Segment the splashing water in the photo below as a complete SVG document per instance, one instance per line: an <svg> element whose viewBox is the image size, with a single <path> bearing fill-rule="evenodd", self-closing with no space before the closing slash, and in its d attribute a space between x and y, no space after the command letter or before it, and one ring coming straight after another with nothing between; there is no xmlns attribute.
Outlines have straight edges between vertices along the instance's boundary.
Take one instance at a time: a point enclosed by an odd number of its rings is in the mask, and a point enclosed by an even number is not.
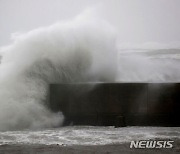
<svg viewBox="0 0 180 154"><path fill-rule="evenodd" d="M94 81L114 81L116 70L116 62L115 33L113 28L105 22L94 19L87 19L83 14L71 21L63 22L55 24L49 27L41 28L34 30L24 34L13 35L14 43L8 46L1 48L1 53L3 53L0 68L0 130L14 130L28 128L39 128L60 126L63 121L63 117L62 113L53 113L45 107L49 83L83 82Z"/></svg>

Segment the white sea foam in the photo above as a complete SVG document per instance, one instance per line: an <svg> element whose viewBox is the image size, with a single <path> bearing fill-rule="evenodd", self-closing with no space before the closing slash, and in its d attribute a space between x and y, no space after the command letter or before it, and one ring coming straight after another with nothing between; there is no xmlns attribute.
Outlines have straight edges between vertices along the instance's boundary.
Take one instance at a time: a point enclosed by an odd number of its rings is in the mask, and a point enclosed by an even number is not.
<svg viewBox="0 0 180 154"><path fill-rule="evenodd" d="M130 141L143 140L153 140L157 139L164 140L169 140L180 139L180 131L179 133L180 128L178 127L124 127L120 128L108 127L103 127L81 126L74 126L72 127L63 127L56 129L49 129L37 130L31 131L33 130L16 131L0 132L0 145L7 144L41 144L50 145L57 144L65 146L72 145L98 145L115 144L130 143Z"/></svg>

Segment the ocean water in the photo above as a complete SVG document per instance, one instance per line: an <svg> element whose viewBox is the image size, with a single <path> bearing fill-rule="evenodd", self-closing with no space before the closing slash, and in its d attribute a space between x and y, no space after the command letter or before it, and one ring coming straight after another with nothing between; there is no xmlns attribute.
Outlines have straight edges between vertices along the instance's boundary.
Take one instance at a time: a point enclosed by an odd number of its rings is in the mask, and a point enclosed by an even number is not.
<svg viewBox="0 0 180 154"><path fill-rule="evenodd" d="M54 145L58 144L63 146L80 145L98 145L115 144L130 143L130 141L147 140L151 140L149 139L155 140L159 139L160 140L180 140L180 127L129 127L115 128L112 126L107 127L89 126L70 126L66 127L63 127L51 129L28 130L18 131L10 131L0 132L0 145L7 145L27 144L29 145L34 144L39 145L37 144L46 145Z"/></svg>

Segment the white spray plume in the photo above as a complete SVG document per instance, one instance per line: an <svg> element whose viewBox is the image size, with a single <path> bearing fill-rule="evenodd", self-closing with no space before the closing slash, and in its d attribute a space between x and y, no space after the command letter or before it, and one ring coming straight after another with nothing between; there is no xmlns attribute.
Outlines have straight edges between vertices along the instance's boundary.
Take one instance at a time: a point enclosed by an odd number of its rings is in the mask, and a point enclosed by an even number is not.
<svg viewBox="0 0 180 154"><path fill-rule="evenodd" d="M116 76L116 47L115 43L116 39L115 33L112 27L104 21L94 19L86 15L82 15L71 21L57 23L51 26L37 29L24 34L17 34L13 36L14 42L9 46L1 48L2 56L0 68L0 130L12 130L28 128L37 128L58 126L63 122L63 117L62 113L53 113L45 106L49 83L85 82L94 81L114 81Z"/></svg>

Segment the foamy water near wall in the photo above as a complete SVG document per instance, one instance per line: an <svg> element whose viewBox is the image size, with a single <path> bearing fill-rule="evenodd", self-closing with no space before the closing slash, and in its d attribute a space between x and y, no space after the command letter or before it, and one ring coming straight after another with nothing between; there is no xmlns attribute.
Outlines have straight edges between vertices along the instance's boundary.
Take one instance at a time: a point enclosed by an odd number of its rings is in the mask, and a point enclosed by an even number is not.
<svg viewBox="0 0 180 154"><path fill-rule="evenodd" d="M131 141L146 140L158 140L156 139L164 140L168 140L170 139L175 141L180 139L180 128L178 127L122 127L118 128L110 127L105 126L107 127L80 126L71 126L67 127L64 127L56 129L33 130L33 131L29 130L19 131L14 131L0 132L0 145L23 144L33 145L31 144L39 145L37 144L46 145L55 145L59 144L60 146L87 145L96 145L117 144L130 143Z"/></svg>

